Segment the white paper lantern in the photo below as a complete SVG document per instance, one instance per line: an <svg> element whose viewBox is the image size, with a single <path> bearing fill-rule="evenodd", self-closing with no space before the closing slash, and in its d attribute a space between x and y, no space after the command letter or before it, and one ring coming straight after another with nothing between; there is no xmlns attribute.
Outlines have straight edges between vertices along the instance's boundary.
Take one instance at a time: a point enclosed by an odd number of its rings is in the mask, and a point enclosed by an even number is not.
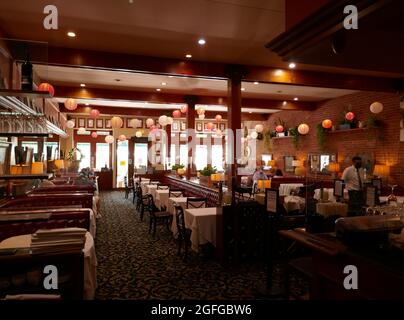
<svg viewBox="0 0 404 320"><path fill-rule="evenodd" d="M118 129L116 128L121 128L123 124L123 122L122 118L114 116L114 117L111 118L111 124L112 128Z"/></svg>
<svg viewBox="0 0 404 320"><path fill-rule="evenodd" d="M111 135L109 135L105 137L105 142L111 144L114 142L114 137Z"/></svg>
<svg viewBox="0 0 404 320"><path fill-rule="evenodd" d="M75 122L72 120L70 120L66 122L66 127L70 129L74 128L75 126Z"/></svg>
<svg viewBox="0 0 404 320"><path fill-rule="evenodd" d="M379 114L378 113L382 112L384 107L382 103L378 102L373 102L370 106L370 111L375 114Z"/></svg>
<svg viewBox="0 0 404 320"><path fill-rule="evenodd" d="M258 135L259 134L255 131L251 133L251 138L253 139L257 139Z"/></svg>
<svg viewBox="0 0 404 320"><path fill-rule="evenodd" d="M200 114L198 115L199 119L203 120L205 117L205 115L204 114Z"/></svg>
<svg viewBox="0 0 404 320"><path fill-rule="evenodd" d="M303 123L298 126L298 130L299 134L304 135L308 134L309 130L310 129L308 125L304 123Z"/></svg>
<svg viewBox="0 0 404 320"><path fill-rule="evenodd" d="M137 131L135 134L136 137L138 138L142 137L142 132L141 131Z"/></svg>
<svg viewBox="0 0 404 320"><path fill-rule="evenodd" d="M261 124L257 124L255 127L255 131L258 133L262 133L264 129L264 126Z"/></svg>
<svg viewBox="0 0 404 320"><path fill-rule="evenodd" d="M160 125L164 127L165 126L169 123L166 122L168 121L168 117L165 115L161 115L163 116L160 116L158 121Z"/></svg>
<svg viewBox="0 0 404 320"><path fill-rule="evenodd" d="M67 109L71 111L75 110L76 108L77 110L77 103L75 99L71 98L70 98L66 100L64 104L66 108Z"/></svg>
<svg viewBox="0 0 404 320"><path fill-rule="evenodd" d="M167 117L167 125L172 125L174 120L173 119L172 117Z"/></svg>
<svg viewBox="0 0 404 320"><path fill-rule="evenodd" d="M152 127L150 126L154 125L154 120L150 118L149 117L146 121L146 126L148 127Z"/></svg>

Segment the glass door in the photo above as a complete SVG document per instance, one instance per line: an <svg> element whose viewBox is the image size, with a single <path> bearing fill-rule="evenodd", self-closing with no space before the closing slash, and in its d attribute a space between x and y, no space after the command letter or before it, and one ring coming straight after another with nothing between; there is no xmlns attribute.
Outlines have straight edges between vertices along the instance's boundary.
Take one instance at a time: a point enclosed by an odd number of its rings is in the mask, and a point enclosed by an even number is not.
<svg viewBox="0 0 404 320"><path fill-rule="evenodd" d="M129 156L128 147L128 140L124 141L118 141L117 146L116 160L117 168L117 172L116 187L119 188L123 188L124 186L124 180L125 176L128 177L128 154Z"/></svg>
<svg viewBox="0 0 404 320"><path fill-rule="evenodd" d="M134 146L134 155L133 160L134 158L134 164L135 172L138 174L143 174L147 172L148 160L148 143L135 143Z"/></svg>

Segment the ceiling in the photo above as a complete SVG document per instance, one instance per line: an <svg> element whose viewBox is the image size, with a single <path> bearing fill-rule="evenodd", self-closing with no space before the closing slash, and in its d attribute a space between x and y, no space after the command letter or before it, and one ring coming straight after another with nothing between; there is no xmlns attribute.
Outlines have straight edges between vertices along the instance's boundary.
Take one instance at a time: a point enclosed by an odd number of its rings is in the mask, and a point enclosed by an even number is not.
<svg viewBox="0 0 404 320"><path fill-rule="evenodd" d="M55 0L51 2L57 7L59 16L59 30L46 30L43 26L43 8L49 4L49 0L2 0L0 4L0 33L3 37L33 41L41 41L45 42L44 55L48 46L53 46L159 57L184 59L185 54L192 54L192 60L286 68L288 64L276 54L265 48L265 44L285 31L286 17L285 0L124 0ZM394 74L349 68L343 68L305 64L299 64L300 69L323 71L341 73L351 73L368 75L395 76ZM77 38L66 37L67 31L75 31ZM207 41L205 46L201 46L196 42L203 37Z"/></svg>
<svg viewBox="0 0 404 320"><path fill-rule="evenodd" d="M52 66L39 65L35 65L34 70L41 80L49 82L55 85L75 86L80 87L81 82L85 84L87 88L100 88L120 90L154 91L158 88L165 93L183 93L199 95L227 96L227 82L223 80L183 77L136 73L93 69ZM301 101L318 101L330 99L357 92L353 90L300 86L275 84L243 82L242 87L246 90L242 92L242 96L248 98L258 98L280 100L291 100L297 97ZM165 87L161 84L166 83ZM120 79L119 83L116 79Z"/></svg>

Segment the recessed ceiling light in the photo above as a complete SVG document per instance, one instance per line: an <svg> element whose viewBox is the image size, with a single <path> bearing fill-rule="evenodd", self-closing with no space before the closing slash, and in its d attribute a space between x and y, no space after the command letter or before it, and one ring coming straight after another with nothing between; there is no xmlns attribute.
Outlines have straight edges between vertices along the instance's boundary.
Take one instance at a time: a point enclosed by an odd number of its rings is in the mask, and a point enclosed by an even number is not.
<svg viewBox="0 0 404 320"><path fill-rule="evenodd" d="M166 86L168 84L166 82L162 82L161 84L162 86Z"/></svg>
<svg viewBox="0 0 404 320"><path fill-rule="evenodd" d="M76 37L76 33L71 31L69 31L68 33L67 31L67 36L72 38Z"/></svg>
<svg viewBox="0 0 404 320"><path fill-rule="evenodd" d="M277 70L276 70L274 74L275 76L279 76L283 75L283 70L279 69ZM293 68L296 66L292 67Z"/></svg>
<svg viewBox="0 0 404 320"><path fill-rule="evenodd" d="M198 40L198 44L201 45L205 45L206 44L206 40L202 38Z"/></svg>
<svg viewBox="0 0 404 320"><path fill-rule="evenodd" d="M249 114L252 114L252 112L249 112Z"/></svg>
<svg viewBox="0 0 404 320"><path fill-rule="evenodd" d="M296 66L297 65L293 62L291 62L290 64L289 62L289 67L290 69L294 69Z"/></svg>
<svg viewBox="0 0 404 320"><path fill-rule="evenodd" d="M191 54L187 54L184 56L188 59L192 58L192 55Z"/></svg>
<svg viewBox="0 0 404 320"><path fill-rule="evenodd" d="M145 100L144 104L148 104L147 100L146 102Z"/></svg>
<svg viewBox="0 0 404 320"><path fill-rule="evenodd" d="M300 100L296 97L292 100L296 101Z"/></svg>
<svg viewBox="0 0 404 320"><path fill-rule="evenodd" d="M167 77L172 78L175 76L170 75Z"/></svg>
<svg viewBox="0 0 404 320"><path fill-rule="evenodd" d="M287 101L283 101L282 105L283 103L284 107L287 103Z"/></svg>
<svg viewBox="0 0 404 320"><path fill-rule="evenodd" d="M89 106L89 103L85 103L86 106Z"/></svg>
<svg viewBox="0 0 404 320"><path fill-rule="evenodd" d="M82 83L79 85L82 87L86 87L86 84Z"/></svg>
<svg viewBox="0 0 404 320"><path fill-rule="evenodd" d="M159 88L157 88L156 91L160 92L162 90Z"/></svg>
<svg viewBox="0 0 404 320"><path fill-rule="evenodd" d="M246 89L245 88L241 88L241 91L245 91Z"/></svg>
<svg viewBox="0 0 404 320"><path fill-rule="evenodd" d="M256 81L252 84L257 85L260 83Z"/></svg>

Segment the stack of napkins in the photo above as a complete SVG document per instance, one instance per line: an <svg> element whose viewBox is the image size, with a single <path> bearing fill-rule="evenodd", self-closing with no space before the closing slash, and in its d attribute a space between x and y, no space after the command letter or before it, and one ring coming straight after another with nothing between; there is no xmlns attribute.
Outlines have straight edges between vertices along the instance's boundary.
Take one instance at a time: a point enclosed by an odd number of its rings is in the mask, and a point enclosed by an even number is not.
<svg viewBox="0 0 404 320"><path fill-rule="evenodd" d="M83 250L86 238L86 229L80 228L62 228L60 229L39 229L36 233L32 235L31 242L31 249L33 253L66 252L79 251Z"/></svg>

